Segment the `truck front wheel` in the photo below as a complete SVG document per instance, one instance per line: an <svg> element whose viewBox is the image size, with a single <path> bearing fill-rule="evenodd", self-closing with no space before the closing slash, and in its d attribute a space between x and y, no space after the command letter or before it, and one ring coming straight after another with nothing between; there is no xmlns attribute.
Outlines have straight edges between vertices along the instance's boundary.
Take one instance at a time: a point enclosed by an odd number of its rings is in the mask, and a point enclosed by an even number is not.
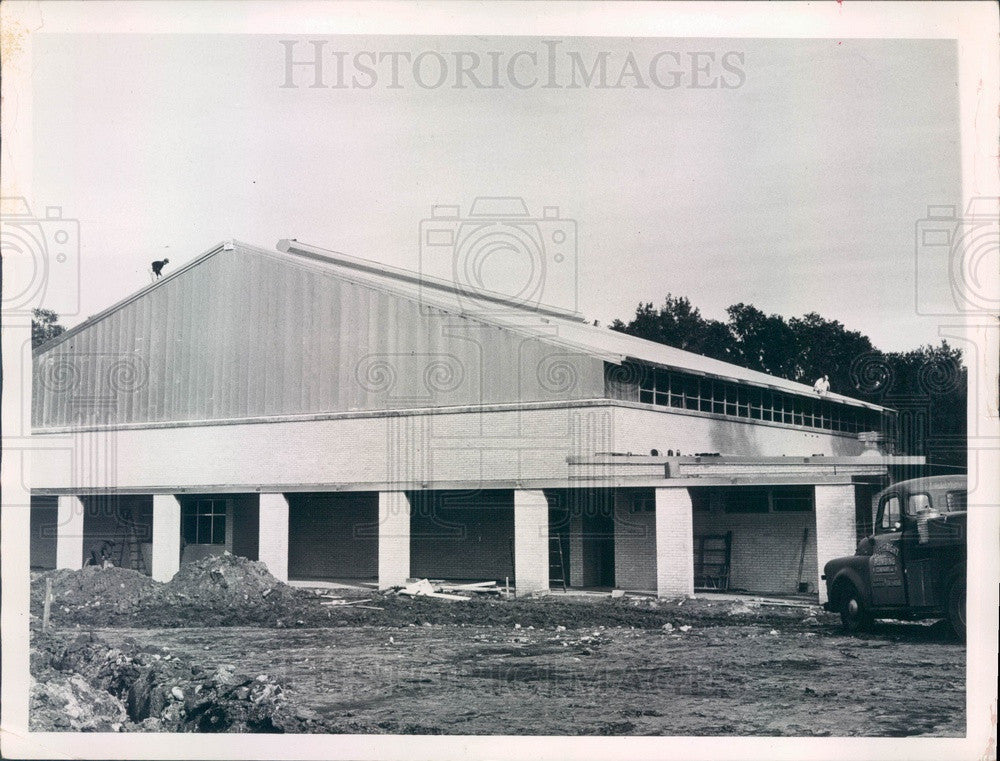
<svg viewBox="0 0 1000 761"><path fill-rule="evenodd" d="M948 619L958 639L964 640L966 635L966 581L963 575L956 578L949 587L947 602Z"/></svg>
<svg viewBox="0 0 1000 761"><path fill-rule="evenodd" d="M839 610L843 627L846 632L852 634L865 631L871 628L873 620L861 596L851 584L841 591Z"/></svg>

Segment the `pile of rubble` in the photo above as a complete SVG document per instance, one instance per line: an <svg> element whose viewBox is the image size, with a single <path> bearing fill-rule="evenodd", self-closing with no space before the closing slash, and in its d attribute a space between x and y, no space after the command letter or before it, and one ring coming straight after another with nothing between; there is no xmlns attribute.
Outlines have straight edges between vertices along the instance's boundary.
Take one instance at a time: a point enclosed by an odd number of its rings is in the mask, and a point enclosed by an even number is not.
<svg viewBox="0 0 1000 761"><path fill-rule="evenodd" d="M180 660L165 649L140 646L130 639L118 648L89 633L70 638L49 634L35 636L31 660L30 722L32 731L117 731L212 732L256 732L267 733L324 731L321 719L288 705L282 685L266 674L252 675L238 673L234 665L223 664L208 668Z"/></svg>
<svg viewBox="0 0 1000 761"><path fill-rule="evenodd" d="M31 607L40 610L44 600L46 578L52 581L53 598L58 603L53 612L91 609L98 617L126 613L136 608L144 598L148 597L159 585L148 576L132 570L113 567L88 566L78 571L57 570L36 576L31 586Z"/></svg>
<svg viewBox="0 0 1000 761"><path fill-rule="evenodd" d="M180 620L196 625L276 624L297 621L309 609L316 611L309 594L286 585L271 574L264 563L226 553L183 565L171 581L158 587L142 601L143 617L150 625L176 626Z"/></svg>
<svg viewBox="0 0 1000 761"><path fill-rule="evenodd" d="M32 581L32 614L40 617L44 599L46 578L52 581L52 622L57 625L102 626L131 625L175 627L189 625L292 625L306 615L316 616L317 611L312 596L283 583L270 574L265 564L226 553L183 565L170 582L160 583L139 572L118 568L87 567L77 571L60 570L38 575Z"/></svg>

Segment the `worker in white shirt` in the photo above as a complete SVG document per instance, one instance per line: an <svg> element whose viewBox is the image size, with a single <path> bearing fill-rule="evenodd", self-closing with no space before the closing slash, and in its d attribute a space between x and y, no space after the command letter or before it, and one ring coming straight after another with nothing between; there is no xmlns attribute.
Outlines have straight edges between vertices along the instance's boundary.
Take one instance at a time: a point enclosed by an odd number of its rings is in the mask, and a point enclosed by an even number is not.
<svg viewBox="0 0 1000 761"><path fill-rule="evenodd" d="M830 386L828 375L824 375L814 383L813 389L819 396L824 396L829 392Z"/></svg>

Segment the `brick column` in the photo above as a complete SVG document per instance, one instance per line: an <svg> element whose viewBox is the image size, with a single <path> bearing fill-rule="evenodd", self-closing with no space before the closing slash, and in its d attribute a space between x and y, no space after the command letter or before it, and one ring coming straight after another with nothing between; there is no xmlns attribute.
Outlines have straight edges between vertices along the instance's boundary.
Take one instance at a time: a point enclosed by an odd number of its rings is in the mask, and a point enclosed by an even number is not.
<svg viewBox="0 0 1000 761"><path fill-rule="evenodd" d="M658 597L693 597L694 585L693 512L691 499L687 488L681 487L655 488L656 581Z"/></svg>
<svg viewBox="0 0 1000 761"><path fill-rule="evenodd" d="M549 547L548 502L543 492L534 490L514 490L514 568L516 591L519 596L538 591L549 591Z"/></svg>
<svg viewBox="0 0 1000 761"><path fill-rule="evenodd" d="M78 570L83 566L84 543L84 504L82 499L76 496L58 496L57 513L56 562L56 568L63 569Z"/></svg>
<svg viewBox="0 0 1000 761"><path fill-rule="evenodd" d="M258 559L265 564L272 575L284 582L288 582L288 552L289 508L287 498L282 493L261 493L259 499L258 524Z"/></svg>
<svg viewBox="0 0 1000 761"><path fill-rule="evenodd" d="M167 582L177 573L180 563L181 541L181 508L178 499L173 495L155 494L153 498L152 576L154 580Z"/></svg>
<svg viewBox="0 0 1000 761"><path fill-rule="evenodd" d="M815 496L816 542L819 602L827 602L826 585L822 578L824 564L831 559L853 554L856 547L855 487L849 483L841 485L815 485Z"/></svg>
<svg viewBox="0 0 1000 761"><path fill-rule="evenodd" d="M410 557L411 505L408 495L404 492L379 492L378 537L378 587L382 589L404 585L410 576Z"/></svg>

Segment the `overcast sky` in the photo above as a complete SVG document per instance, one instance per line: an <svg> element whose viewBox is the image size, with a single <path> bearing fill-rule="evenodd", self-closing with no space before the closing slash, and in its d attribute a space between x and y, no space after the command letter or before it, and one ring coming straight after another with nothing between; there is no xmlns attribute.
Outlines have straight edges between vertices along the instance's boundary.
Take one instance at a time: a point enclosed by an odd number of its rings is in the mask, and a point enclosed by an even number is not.
<svg viewBox="0 0 1000 761"><path fill-rule="evenodd" d="M81 315L63 318L70 325L147 285L150 260L170 257L168 272L224 239L235 238L270 248L285 236L400 267L447 270L451 261L442 249L421 253L419 227L435 204L458 205L464 217L476 196L519 196L536 217L548 206L560 208L557 222L542 224L540 235L565 230L563 265L578 263L578 277L550 262L546 298L561 301L573 290L582 313L603 323L631 316L638 301L660 302L667 292L688 297L709 317L724 318L724 307L741 301L788 317L815 311L870 336L880 349L907 349L938 340L938 318L917 315L913 230L931 204L959 204L960 188L955 46L947 40L705 40L565 38L548 46L539 38L318 37L37 35L34 41L34 201L41 206L59 205L81 223ZM323 87L317 87L311 67L295 67L289 88L283 39L293 39L296 60L309 60L322 40ZM570 87L578 61L588 68L607 50L607 86ZM375 86L353 59L361 52L425 54L417 75L403 57L374 58ZM932 312L949 298L946 280L921 284L920 298ZM456 52L475 54L480 63L464 87L456 88ZM338 59L345 63L345 88L336 88ZM392 60L399 62L398 87L391 87ZM547 68L550 50L557 65L553 80ZM441 60L447 77L435 86Z"/></svg>

